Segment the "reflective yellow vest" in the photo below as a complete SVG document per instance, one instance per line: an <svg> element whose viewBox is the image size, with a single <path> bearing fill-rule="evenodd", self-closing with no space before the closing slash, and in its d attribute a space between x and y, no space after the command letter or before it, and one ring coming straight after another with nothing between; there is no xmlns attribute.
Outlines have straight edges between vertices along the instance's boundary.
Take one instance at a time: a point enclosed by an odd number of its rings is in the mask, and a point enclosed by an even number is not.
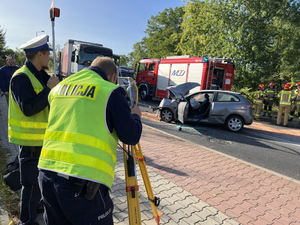
<svg viewBox="0 0 300 225"><path fill-rule="evenodd" d="M291 105L291 100L292 94L290 90L282 90L278 95L278 96L280 99L280 100L279 104L282 105Z"/></svg>
<svg viewBox="0 0 300 225"><path fill-rule="evenodd" d="M300 105L300 91L298 88L296 91L295 89L294 95L295 93L296 98L295 96L295 101L297 105Z"/></svg>
<svg viewBox="0 0 300 225"><path fill-rule="evenodd" d="M85 69L60 82L56 87L52 89L49 95L50 110L49 115L49 124L46 131L45 138L39 161L38 167L47 170L53 171L71 176L104 184L111 188L114 178L114 172L116 164L116 153L118 138L115 131L109 132L106 122L106 108L109 97L112 92L117 86L103 79L96 73L90 70Z"/></svg>
<svg viewBox="0 0 300 225"><path fill-rule="evenodd" d="M12 96L11 87L9 93L9 102L8 125L8 134L9 142L19 145L24 146L42 146L45 132L47 125L48 116L49 108L47 107L40 112L34 115L29 117L25 116L19 107L17 103L13 100ZM23 73L27 75L31 82L33 87L36 94L40 93L44 88L38 80L30 71L26 66L23 66L14 73L13 76L14 77L21 73Z"/></svg>
<svg viewBox="0 0 300 225"><path fill-rule="evenodd" d="M270 101L274 100L275 93L274 89L267 89L265 92L267 100L271 100Z"/></svg>
<svg viewBox="0 0 300 225"><path fill-rule="evenodd" d="M263 94L263 91L261 90L259 90L255 92L255 102L258 103L263 103L263 96L262 98Z"/></svg>

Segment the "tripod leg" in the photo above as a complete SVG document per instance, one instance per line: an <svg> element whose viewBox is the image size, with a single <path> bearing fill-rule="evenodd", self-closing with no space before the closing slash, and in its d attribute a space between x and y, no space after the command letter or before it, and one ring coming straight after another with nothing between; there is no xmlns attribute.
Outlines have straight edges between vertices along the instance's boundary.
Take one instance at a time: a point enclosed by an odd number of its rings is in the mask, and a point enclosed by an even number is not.
<svg viewBox="0 0 300 225"><path fill-rule="evenodd" d="M126 185L127 203L128 207L129 223L131 225L140 225L141 223L141 216L139 198L139 187L137 182L135 166L135 158L134 151L132 151L133 147L131 145L131 154L127 154L124 150L123 154L124 160L125 175ZM126 145L124 143L122 148L126 149ZM130 151L128 148L128 153L130 153Z"/></svg>
<svg viewBox="0 0 300 225"><path fill-rule="evenodd" d="M140 169L140 173L141 172L144 184L147 194L148 198L150 202L151 206L154 216L156 223L159 224L160 222L160 217L162 214L161 212L157 212L157 208L156 208L159 204L160 203L160 199L154 196L150 182L144 158L141 148L140 143L137 144L138 148L135 147L137 146L133 146L133 149L137 158Z"/></svg>

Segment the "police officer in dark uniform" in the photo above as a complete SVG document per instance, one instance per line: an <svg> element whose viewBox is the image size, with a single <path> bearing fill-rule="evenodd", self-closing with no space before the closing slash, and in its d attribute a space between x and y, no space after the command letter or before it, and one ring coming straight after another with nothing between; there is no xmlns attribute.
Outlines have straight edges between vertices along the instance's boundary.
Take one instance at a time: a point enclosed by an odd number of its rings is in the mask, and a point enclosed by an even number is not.
<svg viewBox="0 0 300 225"><path fill-rule="evenodd" d="M7 98L6 99L8 105L9 89L9 83L12 76L17 69L19 69L19 66L16 65L15 55L7 55L6 58L6 63L8 64L0 68L0 87L2 91L1 98L3 95Z"/></svg>
<svg viewBox="0 0 300 225"><path fill-rule="evenodd" d="M38 173L37 165L41 150L48 118L48 95L50 91L59 81L57 77L50 77L45 71L48 67L50 51L48 44L48 35L41 35L31 40L20 46L25 51L26 59L24 66L17 70L13 75L11 79L9 95L8 135L10 142L19 145L20 150L19 157L21 177L21 182L22 186L21 193L20 216L19 225L25 225L34 224L37 217L37 208L41 199L41 195L37 179Z"/></svg>
<svg viewBox="0 0 300 225"><path fill-rule="evenodd" d="M52 225L68 224L77 225L87 224L108 225L113 224L113 203L109 193L113 183L116 163L116 154L118 139L122 142L129 145L136 145L139 141L142 131L141 112L137 105L130 109L126 99L124 88L116 86L117 69L112 59L104 57L97 57L88 68L82 70L65 79L50 92L49 97L50 109L48 123L39 162L39 182L44 202L47 224Z"/></svg>

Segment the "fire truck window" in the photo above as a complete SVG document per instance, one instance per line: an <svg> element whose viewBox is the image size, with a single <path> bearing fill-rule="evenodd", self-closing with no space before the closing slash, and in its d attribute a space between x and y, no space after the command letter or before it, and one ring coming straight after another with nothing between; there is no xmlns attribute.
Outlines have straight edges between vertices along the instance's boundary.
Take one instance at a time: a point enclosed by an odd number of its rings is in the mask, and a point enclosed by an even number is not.
<svg viewBox="0 0 300 225"><path fill-rule="evenodd" d="M155 63L150 63L149 66L149 71L154 71L155 67Z"/></svg>
<svg viewBox="0 0 300 225"><path fill-rule="evenodd" d="M138 72L145 71L145 67L146 69L145 64L146 63L140 63L139 66Z"/></svg>
<svg viewBox="0 0 300 225"><path fill-rule="evenodd" d="M225 70L223 69L215 69L213 75L213 77L212 84L215 86L217 87L213 89L217 89L218 90L223 88L223 82Z"/></svg>

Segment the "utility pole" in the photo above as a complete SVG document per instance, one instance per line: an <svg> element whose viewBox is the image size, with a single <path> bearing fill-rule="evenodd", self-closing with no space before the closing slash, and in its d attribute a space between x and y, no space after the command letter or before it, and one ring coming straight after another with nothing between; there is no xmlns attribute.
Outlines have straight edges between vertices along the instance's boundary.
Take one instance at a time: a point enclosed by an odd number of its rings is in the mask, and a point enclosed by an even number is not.
<svg viewBox="0 0 300 225"><path fill-rule="evenodd" d="M54 78L56 75L56 61L55 57L56 59L55 44L55 37L54 30L55 22L54 24L55 18L55 17L59 17L60 15L60 9L58 8L54 8L54 0L52 2L52 3L50 11L50 16L52 27L52 31L53 47L53 66Z"/></svg>

